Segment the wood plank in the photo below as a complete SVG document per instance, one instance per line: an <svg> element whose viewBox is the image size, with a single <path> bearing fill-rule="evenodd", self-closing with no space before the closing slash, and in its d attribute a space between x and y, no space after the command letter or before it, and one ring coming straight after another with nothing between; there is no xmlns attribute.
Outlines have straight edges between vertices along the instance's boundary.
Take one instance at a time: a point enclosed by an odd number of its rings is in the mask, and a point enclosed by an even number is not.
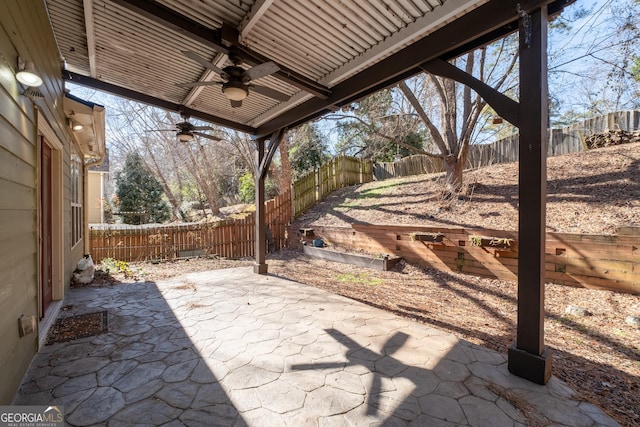
<svg viewBox="0 0 640 427"><path fill-rule="evenodd" d="M590 268L596 270L606 270L624 272L635 272L636 274L640 274L640 264L637 262L629 261L607 260L603 260L591 258L579 258L555 256L547 256L547 262L558 264L562 264L585 268Z"/></svg>
<svg viewBox="0 0 640 427"><path fill-rule="evenodd" d="M330 249L313 247L306 245L302 247L305 255L315 258L324 259L329 261L342 263L370 268L381 271L386 271L393 267L401 258L395 257L386 259L380 258L374 258L367 256L336 251Z"/></svg>
<svg viewBox="0 0 640 427"><path fill-rule="evenodd" d="M598 279L616 280L637 282L640 283L640 273L631 271L622 271L610 270L602 268L584 267L585 266L566 264L566 273L570 275L577 275L585 277L592 277Z"/></svg>
<svg viewBox="0 0 640 427"><path fill-rule="evenodd" d="M606 289L617 291L622 291L636 294L640 294L640 282L634 281L615 280L591 277L589 276L584 276L577 274L571 274L572 278L581 284L586 287Z"/></svg>
<svg viewBox="0 0 640 427"><path fill-rule="evenodd" d="M573 243L590 244L633 244L634 242L638 243L638 236L632 235L601 235L581 234L547 233L547 242L559 242L566 245Z"/></svg>
<svg viewBox="0 0 640 427"><path fill-rule="evenodd" d="M611 260L630 261L640 262L640 238L637 245L588 245L584 246L576 245L573 247L554 247L546 249L547 257L552 256L572 258Z"/></svg>

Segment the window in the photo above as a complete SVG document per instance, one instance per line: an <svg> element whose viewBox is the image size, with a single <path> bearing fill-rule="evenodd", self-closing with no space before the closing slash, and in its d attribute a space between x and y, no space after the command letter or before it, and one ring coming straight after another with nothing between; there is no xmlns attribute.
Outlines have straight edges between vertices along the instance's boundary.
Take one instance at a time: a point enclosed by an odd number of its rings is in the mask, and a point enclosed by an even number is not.
<svg viewBox="0 0 640 427"><path fill-rule="evenodd" d="M76 154L74 149L72 149L70 174L71 200L71 217L72 221L71 226L71 247L75 246L83 237L83 207L82 202L83 198L82 177L82 166L80 157Z"/></svg>

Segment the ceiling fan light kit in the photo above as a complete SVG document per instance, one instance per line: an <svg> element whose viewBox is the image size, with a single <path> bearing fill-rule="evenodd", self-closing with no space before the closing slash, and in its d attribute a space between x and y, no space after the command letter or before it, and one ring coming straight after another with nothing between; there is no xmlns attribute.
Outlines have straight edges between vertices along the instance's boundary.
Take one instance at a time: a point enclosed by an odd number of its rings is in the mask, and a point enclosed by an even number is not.
<svg viewBox="0 0 640 427"><path fill-rule="evenodd" d="M175 134L180 142L186 142L191 141L194 137L194 136L191 132L185 131L180 131Z"/></svg>
<svg viewBox="0 0 640 427"><path fill-rule="evenodd" d="M237 108L242 106L242 101L248 97L251 92L255 92L278 101L287 101L290 96L269 87L261 86L253 84L252 82L259 79L273 74L279 71L280 67L272 61L268 61L254 66L246 70L241 67L242 61L237 54L230 52L228 58L232 65L221 68L192 51L182 51L183 55L217 74L222 81L202 81L187 83L178 83L177 86L187 88L191 88L200 86L221 85L222 92L231 103L231 108Z"/></svg>
<svg viewBox="0 0 640 427"><path fill-rule="evenodd" d="M236 81L230 81L222 86L222 91L226 97L230 100L235 101L241 101L245 99L248 95L248 90L246 86L240 82Z"/></svg>

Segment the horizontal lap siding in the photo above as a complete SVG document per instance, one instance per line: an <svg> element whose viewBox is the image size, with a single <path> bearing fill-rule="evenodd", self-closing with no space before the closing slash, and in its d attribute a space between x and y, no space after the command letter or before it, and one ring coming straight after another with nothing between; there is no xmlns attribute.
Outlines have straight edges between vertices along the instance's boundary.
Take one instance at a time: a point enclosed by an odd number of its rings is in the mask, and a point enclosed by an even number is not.
<svg viewBox="0 0 640 427"><path fill-rule="evenodd" d="M33 111L29 101L24 97L20 97L14 84L4 77L0 82L0 156L1 160L0 175L0 265L0 338L3 350L0 354L0 404L9 405L30 360L35 353L37 334L31 334L22 338L18 335L17 320L22 315L37 315L38 307L37 303L38 281L36 220L37 204L36 192L37 166ZM16 54L5 45L9 39L2 27L4 20L0 19L0 57L13 61ZM4 73L11 73L7 63L1 63L0 70Z"/></svg>
<svg viewBox="0 0 640 427"><path fill-rule="evenodd" d="M43 2L6 1L0 2L0 102L0 341L3 349L0 353L0 405L9 405L24 373L37 349L37 333L19 337L18 330L18 318L22 315L38 316L39 269L38 260L38 153L36 133L37 125L34 103L28 98L21 95L23 88L16 83L15 76L18 55L33 60L45 83L40 89L47 98L38 102L38 106L45 111L51 111L53 99L59 99L62 93L61 84L48 71L53 62L59 74L60 65L53 35L47 29L49 25Z"/></svg>
<svg viewBox="0 0 640 427"><path fill-rule="evenodd" d="M323 238L328 244L359 249L372 253L386 253L402 257L410 262L434 268L508 280L517 280L518 268L518 248L517 233L508 231L477 229L453 229L429 227L388 225L353 224L352 227L313 227L315 236ZM640 235L619 235L606 236L554 233L547 233L545 272L547 281L567 285L600 288L636 293L640 293ZM472 246L468 238L472 235L513 239L514 243L509 251ZM432 243L410 240L412 232L439 233L445 235L442 243Z"/></svg>

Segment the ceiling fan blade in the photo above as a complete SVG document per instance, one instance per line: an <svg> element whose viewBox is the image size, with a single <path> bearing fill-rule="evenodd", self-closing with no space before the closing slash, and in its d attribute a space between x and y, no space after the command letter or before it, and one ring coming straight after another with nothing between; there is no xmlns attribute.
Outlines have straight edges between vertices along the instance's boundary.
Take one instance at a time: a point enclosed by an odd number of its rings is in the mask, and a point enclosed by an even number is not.
<svg viewBox="0 0 640 427"><path fill-rule="evenodd" d="M274 73L280 70L280 67L273 62L269 61L264 63L257 65L245 71L245 75L247 75L251 80L255 80L269 75Z"/></svg>
<svg viewBox="0 0 640 427"><path fill-rule="evenodd" d="M216 141L220 141L221 139L222 138L218 137L204 133L195 131L197 132L191 132L195 135L196 135L209 139Z"/></svg>
<svg viewBox="0 0 640 427"><path fill-rule="evenodd" d="M192 126L191 129L200 131L201 130L207 130L214 131L215 129L213 127L209 126Z"/></svg>
<svg viewBox="0 0 640 427"><path fill-rule="evenodd" d="M182 54L203 66L204 67L209 69L222 76L227 74L223 70L218 67L200 56L196 53L191 51L182 51Z"/></svg>
<svg viewBox="0 0 640 427"><path fill-rule="evenodd" d="M165 132L170 131L174 132L177 130L175 129L148 129L150 130L145 130L145 132Z"/></svg>
<svg viewBox="0 0 640 427"><path fill-rule="evenodd" d="M281 101L285 101L289 100L290 96L273 89L267 87L255 85L250 85L251 89L255 92L274 99Z"/></svg>
<svg viewBox="0 0 640 427"><path fill-rule="evenodd" d="M242 106L242 101L230 100L231 107L234 108L238 108Z"/></svg>
<svg viewBox="0 0 640 427"><path fill-rule="evenodd" d="M176 86L177 86L185 88L190 88L204 86L219 85L223 84L221 82L209 81L198 81L200 82L182 83L177 83Z"/></svg>

